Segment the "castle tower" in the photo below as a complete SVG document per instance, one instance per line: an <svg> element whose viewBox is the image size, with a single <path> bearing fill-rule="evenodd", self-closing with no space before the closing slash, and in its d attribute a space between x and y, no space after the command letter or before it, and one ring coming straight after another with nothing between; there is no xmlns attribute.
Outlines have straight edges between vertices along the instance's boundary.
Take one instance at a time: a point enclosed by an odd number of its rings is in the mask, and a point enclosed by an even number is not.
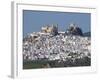
<svg viewBox="0 0 100 80"><path fill-rule="evenodd" d="M53 35L57 35L58 33L58 25L56 24L57 25L52 24L50 27L49 25L41 28L41 31L45 33L49 33Z"/></svg>

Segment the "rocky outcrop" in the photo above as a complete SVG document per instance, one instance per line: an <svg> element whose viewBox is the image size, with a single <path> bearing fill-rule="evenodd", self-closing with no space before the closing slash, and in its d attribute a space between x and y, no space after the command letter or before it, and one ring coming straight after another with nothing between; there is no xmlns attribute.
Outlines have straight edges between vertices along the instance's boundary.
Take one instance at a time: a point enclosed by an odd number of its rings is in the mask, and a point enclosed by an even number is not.
<svg viewBox="0 0 100 80"><path fill-rule="evenodd" d="M68 30L67 28L66 34L72 35L70 34L75 35L83 36L83 32L82 32L81 28L80 28L75 24L70 24Z"/></svg>

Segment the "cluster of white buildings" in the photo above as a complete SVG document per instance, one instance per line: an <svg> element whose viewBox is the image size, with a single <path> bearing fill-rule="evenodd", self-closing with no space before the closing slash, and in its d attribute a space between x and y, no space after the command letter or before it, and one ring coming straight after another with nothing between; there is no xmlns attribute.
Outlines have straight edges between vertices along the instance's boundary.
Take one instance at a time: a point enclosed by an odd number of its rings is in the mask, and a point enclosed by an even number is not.
<svg viewBox="0 0 100 80"><path fill-rule="evenodd" d="M23 43L23 59L26 60L43 60L41 59L53 60L66 61L68 59L72 59L74 61L75 59L79 59L85 57L91 58L91 38L89 37L76 36L72 35L67 35L61 34L54 36L53 36L49 34L43 34L38 32L36 33L32 33L29 38L30 39L26 39Z"/></svg>

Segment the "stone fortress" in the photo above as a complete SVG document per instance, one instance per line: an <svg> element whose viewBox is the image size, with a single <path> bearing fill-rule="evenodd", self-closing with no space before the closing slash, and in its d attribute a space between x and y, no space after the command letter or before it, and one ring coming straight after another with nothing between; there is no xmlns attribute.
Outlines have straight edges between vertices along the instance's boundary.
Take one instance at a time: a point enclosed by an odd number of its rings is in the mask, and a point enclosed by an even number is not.
<svg viewBox="0 0 100 80"><path fill-rule="evenodd" d="M83 35L82 30L78 27L79 26L73 23L72 22L69 26L69 27L65 32L65 34L68 34L66 35L70 34L74 35L78 35L82 36ZM54 35L57 35L59 33L58 30L58 25L55 25L51 24L53 25L48 25L44 27L41 28L41 32L46 33L50 33Z"/></svg>
<svg viewBox="0 0 100 80"><path fill-rule="evenodd" d="M46 26L41 28L41 32L48 33L50 33L54 35L58 34L58 25L54 25L52 24L51 26L49 25Z"/></svg>

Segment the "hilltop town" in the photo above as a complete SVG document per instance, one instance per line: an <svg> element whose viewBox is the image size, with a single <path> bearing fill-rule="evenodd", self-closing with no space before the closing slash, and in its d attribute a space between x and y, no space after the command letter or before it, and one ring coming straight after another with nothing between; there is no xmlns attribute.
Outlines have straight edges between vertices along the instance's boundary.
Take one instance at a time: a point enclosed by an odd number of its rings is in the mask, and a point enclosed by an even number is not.
<svg viewBox="0 0 100 80"><path fill-rule="evenodd" d="M87 36L84 36L83 32L82 32L81 28L80 28L75 24L70 24L68 30L67 28L65 32L59 31L58 30L58 25L50 25L52 26L48 25L46 26L41 28L40 32L34 32L30 34L23 39L23 58L24 62L31 61L35 62L36 61L43 61L48 63L44 64L47 66L45 67L60 67L77 66L90 66L91 64L91 37Z"/></svg>

